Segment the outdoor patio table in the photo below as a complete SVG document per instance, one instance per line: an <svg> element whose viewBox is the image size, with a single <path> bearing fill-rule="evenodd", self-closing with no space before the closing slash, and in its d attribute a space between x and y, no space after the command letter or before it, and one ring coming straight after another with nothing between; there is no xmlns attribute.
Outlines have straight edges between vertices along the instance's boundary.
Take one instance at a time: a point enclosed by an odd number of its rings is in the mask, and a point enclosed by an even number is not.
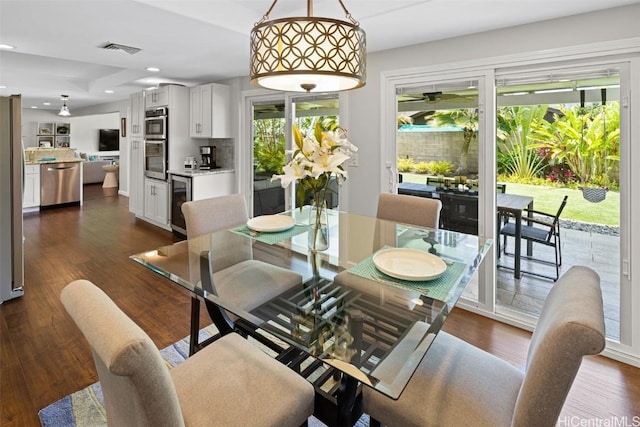
<svg viewBox="0 0 640 427"><path fill-rule="evenodd" d="M392 398L398 398L416 369L458 299L492 244L490 239L448 231L415 227L337 211L329 210L329 250L313 255L307 247L308 207L282 214L295 218L295 225L290 229L271 233L254 231L243 225L132 255L132 259L168 279L204 301L219 330L226 334L241 325L244 331L257 328L275 336L284 350L279 357L313 383L320 398L316 400L317 417L331 424L353 424L361 414L361 395L357 392L364 384ZM216 292L213 274L233 264L240 253L249 253L256 259L296 271L304 277L301 284L246 312ZM446 265L438 277L405 277L402 269L388 271L393 275L386 275L377 268L372 256L390 248L401 249L401 253L440 258ZM344 270L359 277L361 286L354 287L333 282L335 274ZM192 342L198 339L199 313L192 310ZM310 258L315 258L322 264L317 271L312 271ZM234 324L229 319L228 312L238 317ZM402 262L402 254L396 260Z"/></svg>
<svg viewBox="0 0 640 427"><path fill-rule="evenodd" d="M515 238L514 269L514 278L521 279L521 235L522 213L526 208L530 213L533 209L533 197L507 193L497 193L497 207L499 212L504 212L513 215L515 222ZM532 252L532 244L529 240L527 243L527 255L531 256ZM498 215L498 223L497 232L501 229L500 218Z"/></svg>

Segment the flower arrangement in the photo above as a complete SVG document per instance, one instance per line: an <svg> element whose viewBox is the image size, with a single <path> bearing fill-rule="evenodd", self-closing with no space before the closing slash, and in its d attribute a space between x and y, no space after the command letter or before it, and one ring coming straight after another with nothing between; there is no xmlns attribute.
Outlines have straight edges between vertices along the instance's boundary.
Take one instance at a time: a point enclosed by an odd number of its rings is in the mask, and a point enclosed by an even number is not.
<svg viewBox="0 0 640 427"><path fill-rule="evenodd" d="M318 121L314 130L314 138L304 136L298 127L294 126L293 131L296 148L289 163L283 167L283 175L273 175L271 180L280 179L282 187L286 188L293 182L298 182L296 193L297 203L301 207L310 196L315 205L323 202L328 191L330 179L334 174L339 184L347 179L347 174L342 165L351 157L352 153L357 151L357 147L349 142L344 129L339 128L334 131L323 131Z"/></svg>
<svg viewBox="0 0 640 427"><path fill-rule="evenodd" d="M284 166L282 175L273 175L271 180L280 179L282 187L286 188L293 182L297 182L296 197L298 205L301 209L305 202L311 200L312 208L315 208L316 216L310 219L310 224L315 231L314 236L321 227L322 215L327 193L332 190L328 187L333 175L339 185L347 179L347 173L344 169L343 165L358 148L348 141L345 130L341 128L331 131L323 131L319 122L316 122L313 137L304 135L296 125L293 129L294 139L296 147L293 151L291 160ZM314 244L312 249L316 249Z"/></svg>

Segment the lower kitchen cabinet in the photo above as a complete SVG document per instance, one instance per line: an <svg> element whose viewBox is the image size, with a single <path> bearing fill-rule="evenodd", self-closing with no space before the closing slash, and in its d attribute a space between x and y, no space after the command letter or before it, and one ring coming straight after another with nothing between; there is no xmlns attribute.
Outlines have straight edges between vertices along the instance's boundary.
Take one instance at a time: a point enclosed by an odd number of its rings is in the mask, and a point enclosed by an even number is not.
<svg viewBox="0 0 640 427"><path fill-rule="evenodd" d="M24 187L23 206L23 210L27 211L38 210L40 205L40 165L26 165L25 168Z"/></svg>
<svg viewBox="0 0 640 427"><path fill-rule="evenodd" d="M130 173L129 196L129 211L140 217L144 216L144 140L140 138L132 138L130 144Z"/></svg>
<svg viewBox="0 0 640 427"><path fill-rule="evenodd" d="M167 182L157 180L149 178L145 178L144 187L144 217L151 222L166 229L170 230L168 215L169 206L168 201L168 186Z"/></svg>

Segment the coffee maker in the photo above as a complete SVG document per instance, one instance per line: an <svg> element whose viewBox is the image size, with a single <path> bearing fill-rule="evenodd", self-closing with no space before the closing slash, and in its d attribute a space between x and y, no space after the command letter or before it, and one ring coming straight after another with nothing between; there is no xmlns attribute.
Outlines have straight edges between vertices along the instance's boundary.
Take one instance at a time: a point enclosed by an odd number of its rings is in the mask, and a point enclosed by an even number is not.
<svg viewBox="0 0 640 427"><path fill-rule="evenodd" d="M202 160L200 168L205 170L217 168L216 163L216 146L200 146L200 152Z"/></svg>

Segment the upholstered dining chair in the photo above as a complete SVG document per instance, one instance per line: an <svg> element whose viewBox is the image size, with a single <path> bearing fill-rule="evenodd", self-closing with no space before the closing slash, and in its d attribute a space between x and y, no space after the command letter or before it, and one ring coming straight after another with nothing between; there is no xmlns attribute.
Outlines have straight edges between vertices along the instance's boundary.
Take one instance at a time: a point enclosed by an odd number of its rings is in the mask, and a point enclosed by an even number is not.
<svg viewBox="0 0 640 427"><path fill-rule="evenodd" d="M549 293L529 345L526 366L523 371L496 357L444 332L439 333L402 394L397 401L384 397L381 393L364 388L364 410L375 420L389 426L513 426L524 427L529 426L550 427L555 425L584 355L596 355L605 348L605 331L602 296L599 275L588 267L574 266L561 276Z"/></svg>
<svg viewBox="0 0 640 427"><path fill-rule="evenodd" d="M119 426L244 426L251 425L290 426L306 425L314 409L314 389L307 381L236 334L228 334L172 369L168 368L159 351L147 334L132 320L124 314L102 290L89 281L78 280L66 285L61 294L62 303L90 345L103 393L108 425Z"/></svg>
<svg viewBox="0 0 640 427"><path fill-rule="evenodd" d="M390 221L435 229L439 227L442 204L439 200L420 197L416 196L381 193L379 197L377 212L377 218ZM347 286L365 292L377 292L378 288L372 285L370 280L345 270L335 275L334 282L343 286ZM396 236L395 224L378 224L374 232L373 243L374 251L388 244L395 244ZM420 295L416 292L396 290L396 294L404 293L404 299L408 302Z"/></svg>
<svg viewBox="0 0 640 427"><path fill-rule="evenodd" d="M242 237L238 238L245 240L241 249L233 254L225 254L226 264L221 266L213 275L213 284L218 295L233 305L246 311L250 311L294 286L302 283L302 276L292 271L257 260L252 259L252 251L250 242ZM185 219L187 236L191 238L244 224L248 221L248 216L245 199L239 194L231 195L186 202L181 206ZM230 248L218 248L228 252Z"/></svg>
<svg viewBox="0 0 640 427"><path fill-rule="evenodd" d="M377 218L397 222L436 229L439 227L440 215L442 204L440 200L414 196L384 193L380 193L377 210Z"/></svg>

